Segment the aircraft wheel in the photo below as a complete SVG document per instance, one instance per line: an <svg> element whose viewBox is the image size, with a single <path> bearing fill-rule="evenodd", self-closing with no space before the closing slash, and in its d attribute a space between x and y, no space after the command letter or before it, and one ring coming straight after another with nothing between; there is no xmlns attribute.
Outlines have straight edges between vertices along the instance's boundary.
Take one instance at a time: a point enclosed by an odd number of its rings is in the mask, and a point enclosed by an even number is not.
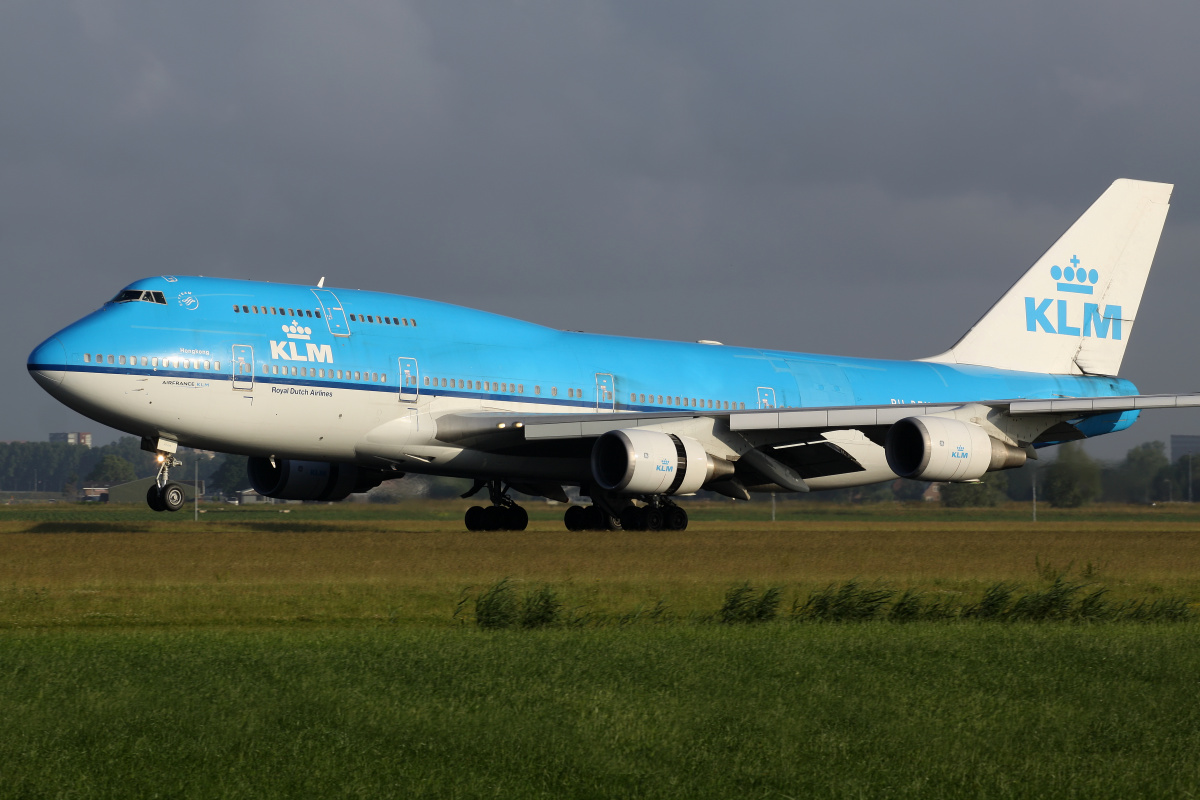
<svg viewBox="0 0 1200 800"><path fill-rule="evenodd" d="M685 530L688 525L688 517L687 513L684 509L677 506L672 506L666 509L664 516L664 526L670 530Z"/></svg>
<svg viewBox="0 0 1200 800"><path fill-rule="evenodd" d="M585 530L600 530L607 529L607 523L606 516L602 509L595 504L584 509L585 515Z"/></svg>
<svg viewBox="0 0 1200 800"><path fill-rule="evenodd" d="M620 518L620 524L624 530L631 531L642 530L642 509L632 505L628 505L621 511Z"/></svg>
<svg viewBox="0 0 1200 800"><path fill-rule="evenodd" d="M586 514L583 507L576 505L572 505L566 511L564 515L564 524L569 531L581 531L585 529L586 523Z"/></svg>
<svg viewBox="0 0 1200 800"><path fill-rule="evenodd" d="M497 506L490 506L483 509L483 526L480 530L494 531L503 529L506 521L505 518L504 508Z"/></svg>
<svg viewBox="0 0 1200 800"><path fill-rule="evenodd" d="M663 514L660 509L653 507L647 507L642 510L643 514L643 522L645 530L654 531L662 529L663 525Z"/></svg>
<svg viewBox="0 0 1200 800"><path fill-rule="evenodd" d="M523 507L517 506L513 506L507 509L506 518L507 523L506 529L516 531L522 531L526 530L529 521L527 512Z"/></svg>
<svg viewBox="0 0 1200 800"><path fill-rule="evenodd" d="M153 510L157 512L161 512L166 510L166 506L163 502L157 485L152 484L148 489L146 495L146 501L148 506Z"/></svg>
<svg viewBox="0 0 1200 800"><path fill-rule="evenodd" d="M477 531L484 530L484 516L485 518L484 508L480 506L472 506L466 511L464 519L465 525L468 531Z"/></svg>
<svg viewBox="0 0 1200 800"><path fill-rule="evenodd" d="M167 511L175 512L181 509L186 502L186 495L183 486L177 483L168 483L162 488L161 499L161 503Z"/></svg>

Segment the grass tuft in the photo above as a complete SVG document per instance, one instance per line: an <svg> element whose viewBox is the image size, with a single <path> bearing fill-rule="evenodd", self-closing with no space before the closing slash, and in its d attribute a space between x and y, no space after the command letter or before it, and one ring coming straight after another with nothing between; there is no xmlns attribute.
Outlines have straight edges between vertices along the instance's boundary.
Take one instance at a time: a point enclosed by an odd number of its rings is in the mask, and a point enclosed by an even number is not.
<svg viewBox="0 0 1200 800"><path fill-rule="evenodd" d="M747 582L729 589L726 593L724 602L716 618L723 624L742 624L763 622L772 620L776 617L782 593L780 587L769 587L760 594Z"/></svg>
<svg viewBox="0 0 1200 800"><path fill-rule="evenodd" d="M840 585L832 584L822 590L811 594L803 605L793 605L793 617L804 620L834 622L854 622L871 620L877 617L888 600L896 594L893 590L882 588L864 588L857 581L851 580Z"/></svg>
<svg viewBox="0 0 1200 800"><path fill-rule="evenodd" d="M516 595L509 578L506 577L486 589L477 596L475 602L475 622L481 629L500 629L512 627L519 619L519 610Z"/></svg>
<svg viewBox="0 0 1200 800"><path fill-rule="evenodd" d="M530 591L524 596L520 615L520 624L522 628L530 629L546 627L554 624L559 620L562 604L551 585L545 584Z"/></svg>

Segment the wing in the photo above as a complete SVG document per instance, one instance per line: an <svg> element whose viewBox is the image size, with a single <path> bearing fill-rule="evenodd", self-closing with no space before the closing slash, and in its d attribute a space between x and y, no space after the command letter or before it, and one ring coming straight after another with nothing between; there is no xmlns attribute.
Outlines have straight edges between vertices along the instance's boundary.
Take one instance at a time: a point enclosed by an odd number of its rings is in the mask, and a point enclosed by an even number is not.
<svg viewBox="0 0 1200 800"><path fill-rule="evenodd" d="M954 419L982 429L991 441L1036 458L1035 448L1078 439L1112 428L1128 413L1150 409L1200 407L1200 393L1040 399L1004 399L954 403L761 409L743 411L552 413L506 412L449 413L435 418L437 440L447 444L503 456L588 460L597 439L615 430L642 429L698 440L709 455L732 463L736 474L705 486L738 497L747 496L747 489L780 487L788 491L808 491L808 480L845 475L850 486L855 472L878 471L889 430L899 421L922 417ZM873 480L887 479L886 470ZM862 454L874 455L870 464ZM852 446L851 434L861 446Z"/></svg>

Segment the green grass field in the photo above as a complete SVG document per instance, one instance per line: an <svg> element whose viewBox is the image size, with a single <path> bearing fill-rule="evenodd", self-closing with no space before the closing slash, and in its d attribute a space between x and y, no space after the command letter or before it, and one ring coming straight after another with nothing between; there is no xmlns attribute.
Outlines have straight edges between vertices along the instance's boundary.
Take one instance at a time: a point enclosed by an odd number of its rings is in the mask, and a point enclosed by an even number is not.
<svg viewBox="0 0 1200 800"><path fill-rule="evenodd" d="M1195 702L1200 646L1197 623L940 621L821 624L793 620L786 608L831 583L849 581L968 604L999 581L1038 591L1058 577L1107 588L1114 602L1200 596L1200 514L1185 506L1055 512L1033 526L1018 508L958 512L900 505L872 510L782 503L774 524L755 506L748 521L733 520L728 503L693 512L694 527L683 533L567 533L552 509L539 510L528 533L465 533L459 526L462 503L423 503L406 506L214 508L195 522L129 507L0 507L0 797L410 797L1188 797L1200 783L1200 703ZM551 586L578 626L480 631L460 604L507 576L517 588ZM753 626L714 622L727 590L743 582L782 589L780 619Z"/></svg>

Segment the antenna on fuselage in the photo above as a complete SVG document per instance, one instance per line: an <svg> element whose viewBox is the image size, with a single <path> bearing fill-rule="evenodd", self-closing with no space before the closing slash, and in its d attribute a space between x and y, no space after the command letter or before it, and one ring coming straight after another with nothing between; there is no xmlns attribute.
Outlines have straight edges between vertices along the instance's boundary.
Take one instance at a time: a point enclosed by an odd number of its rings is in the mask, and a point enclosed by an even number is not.
<svg viewBox="0 0 1200 800"><path fill-rule="evenodd" d="M319 288L323 288L323 285L325 278L323 275L318 282L317 287Z"/></svg>

